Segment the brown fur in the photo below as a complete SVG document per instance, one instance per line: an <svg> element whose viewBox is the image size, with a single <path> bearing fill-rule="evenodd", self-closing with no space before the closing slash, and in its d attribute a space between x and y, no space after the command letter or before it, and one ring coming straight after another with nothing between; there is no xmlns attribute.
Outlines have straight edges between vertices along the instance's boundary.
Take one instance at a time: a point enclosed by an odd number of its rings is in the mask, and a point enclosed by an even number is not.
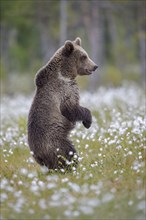
<svg viewBox="0 0 146 220"><path fill-rule="evenodd" d="M68 168L73 161L76 166L77 162L74 158L76 151L71 141L68 138L70 131L74 128L76 121L82 121L84 126L87 128L91 127L92 119L91 114L89 110L79 105L79 96L78 87L76 83L75 79L77 75L88 75L98 67L95 64L88 56L81 46L81 40L82 39L78 38L74 41L66 41L64 46L59 49L45 66L40 69L37 74L35 79L37 88L29 114L28 121L28 141L30 149L33 153L34 158L40 165L44 165L48 167L48 169L53 169Z"/></svg>

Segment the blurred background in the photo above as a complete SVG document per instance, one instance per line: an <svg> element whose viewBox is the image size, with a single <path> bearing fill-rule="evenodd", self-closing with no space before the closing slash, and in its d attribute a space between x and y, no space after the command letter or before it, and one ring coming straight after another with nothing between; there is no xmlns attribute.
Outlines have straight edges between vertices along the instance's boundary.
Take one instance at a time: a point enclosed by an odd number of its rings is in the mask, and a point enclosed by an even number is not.
<svg viewBox="0 0 146 220"><path fill-rule="evenodd" d="M92 59L99 67L95 74L89 77L78 77L78 81L81 89L86 90L94 91L100 86L120 86L123 81L136 82L140 84L144 83L146 70L145 68L146 16L146 0L0 0L0 14L1 18L0 23L1 50L0 59L1 81L1 91L10 95L19 92L29 94L34 90L34 78L36 71L46 63L57 49L68 39L73 41L78 35L82 40L82 45Z"/></svg>

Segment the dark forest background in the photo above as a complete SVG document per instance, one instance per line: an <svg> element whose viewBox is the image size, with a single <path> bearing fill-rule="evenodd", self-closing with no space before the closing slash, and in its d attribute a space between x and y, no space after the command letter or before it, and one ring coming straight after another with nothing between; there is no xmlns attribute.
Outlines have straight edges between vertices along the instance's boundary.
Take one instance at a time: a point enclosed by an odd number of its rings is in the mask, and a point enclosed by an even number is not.
<svg viewBox="0 0 146 220"><path fill-rule="evenodd" d="M73 40L78 36L82 38L82 44L85 49L93 60L99 65L99 69L90 77L79 78L80 87L84 89L94 90L101 85L108 86L118 86L125 80L141 83L145 81L145 63L146 21L146 1L142 0L0 0L0 31L1 47L0 63L2 87L2 91L10 94L18 91L28 93L34 90L33 78L37 70L48 61L55 51L68 39Z"/></svg>

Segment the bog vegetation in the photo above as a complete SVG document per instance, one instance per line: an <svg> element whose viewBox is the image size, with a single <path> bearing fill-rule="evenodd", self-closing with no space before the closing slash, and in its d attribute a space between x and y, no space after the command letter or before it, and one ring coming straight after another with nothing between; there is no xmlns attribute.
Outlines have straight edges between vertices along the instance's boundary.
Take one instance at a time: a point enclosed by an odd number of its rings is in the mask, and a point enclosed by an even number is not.
<svg viewBox="0 0 146 220"><path fill-rule="evenodd" d="M144 93L143 89L136 85L125 84L121 87L113 89L107 89L100 87L94 95L87 92L81 94L81 103L91 109L93 114L93 123L91 128L87 131L79 122L71 134L71 138L76 146L80 160L78 168L69 173L63 171L48 173L44 166L41 168L33 159L28 147L27 140L26 124L28 111L32 98L20 95L15 96L11 98L3 96L1 109L2 113L1 138L1 163L0 167L1 173L1 219L94 219L131 219L140 220L145 219L145 151L145 138L146 130L144 120L145 120L144 107Z"/></svg>

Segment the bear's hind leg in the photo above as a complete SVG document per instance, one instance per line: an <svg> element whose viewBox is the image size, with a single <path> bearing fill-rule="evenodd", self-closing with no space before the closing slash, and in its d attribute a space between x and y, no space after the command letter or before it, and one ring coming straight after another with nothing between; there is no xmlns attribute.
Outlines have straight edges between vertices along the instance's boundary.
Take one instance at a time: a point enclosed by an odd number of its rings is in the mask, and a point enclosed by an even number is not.
<svg viewBox="0 0 146 220"><path fill-rule="evenodd" d="M73 167L77 167L78 163L78 158L77 153L74 147L74 146L71 141L66 139L62 139L61 141L60 139L59 147L57 149L58 165L59 168L64 168L68 170L69 170Z"/></svg>
<svg viewBox="0 0 146 220"><path fill-rule="evenodd" d="M61 170L59 169L71 170L73 166L74 167L77 167L78 163L78 158L77 153L71 141L67 139L55 138L51 144L52 147L48 147L44 152L39 155L33 155L36 162L42 166L46 166L49 170Z"/></svg>
<svg viewBox="0 0 146 220"><path fill-rule="evenodd" d="M50 170L54 170L58 168L57 161L58 163L58 160L56 156L55 152L49 152L49 154L46 150L46 152L38 156L39 155L33 155L33 156L37 163L41 165L41 166L45 166Z"/></svg>
<svg viewBox="0 0 146 220"><path fill-rule="evenodd" d="M43 166L44 164L44 162L42 158L38 156L34 155L33 156L34 158L39 165Z"/></svg>

